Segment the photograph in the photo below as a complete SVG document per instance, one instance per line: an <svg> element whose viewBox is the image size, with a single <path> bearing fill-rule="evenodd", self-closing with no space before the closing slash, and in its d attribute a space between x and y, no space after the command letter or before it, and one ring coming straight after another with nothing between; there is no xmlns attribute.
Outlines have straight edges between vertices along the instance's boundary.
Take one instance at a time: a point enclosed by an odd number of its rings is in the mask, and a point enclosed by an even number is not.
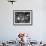
<svg viewBox="0 0 46 46"><path fill-rule="evenodd" d="M23 25L27 24L25 25L32 24L32 10L14 10L13 13L13 24L17 25L15 24L19 25L17 24Z"/></svg>
<svg viewBox="0 0 46 46"><path fill-rule="evenodd" d="M46 0L0 0L0 46L46 46Z"/></svg>

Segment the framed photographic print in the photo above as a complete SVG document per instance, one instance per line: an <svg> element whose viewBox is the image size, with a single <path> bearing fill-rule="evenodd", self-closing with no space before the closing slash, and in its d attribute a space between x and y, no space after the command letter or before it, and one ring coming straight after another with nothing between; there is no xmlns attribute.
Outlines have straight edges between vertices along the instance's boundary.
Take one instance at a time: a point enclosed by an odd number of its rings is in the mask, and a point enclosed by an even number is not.
<svg viewBox="0 0 46 46"><path fill-rule="evenodd" d="M13 24L16 25L32 25L32 10L13 10Z"/></svg>

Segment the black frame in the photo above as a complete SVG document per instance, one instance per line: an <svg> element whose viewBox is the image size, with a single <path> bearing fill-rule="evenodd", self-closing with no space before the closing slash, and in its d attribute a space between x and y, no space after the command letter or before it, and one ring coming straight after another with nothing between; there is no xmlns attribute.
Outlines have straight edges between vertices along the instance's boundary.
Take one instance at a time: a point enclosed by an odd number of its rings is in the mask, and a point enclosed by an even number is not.
<svg viewBox="0 0 46 46"><path fill-rule="evenodd" d="M27 25L32 25L33 23L33 11L32 10L13 10L13 25L24 25L22 26ZM32 21L28 24L24 23L26 24L22 24L21 22L21 24L17 23L19 24L15 23L15 12L28 12L29 11L30 13L30 21Z"/></svg>

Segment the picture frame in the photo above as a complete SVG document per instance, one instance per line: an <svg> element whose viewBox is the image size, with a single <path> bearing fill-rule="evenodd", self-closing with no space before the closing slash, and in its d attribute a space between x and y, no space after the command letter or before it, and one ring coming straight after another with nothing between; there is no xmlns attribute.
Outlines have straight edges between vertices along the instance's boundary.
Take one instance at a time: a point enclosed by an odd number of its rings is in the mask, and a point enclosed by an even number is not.
<svg viewBox="0 0 46 46"><path fill-rule="evenodd" d="M32 10L13 10L13 25L32 25Z"/></svg>

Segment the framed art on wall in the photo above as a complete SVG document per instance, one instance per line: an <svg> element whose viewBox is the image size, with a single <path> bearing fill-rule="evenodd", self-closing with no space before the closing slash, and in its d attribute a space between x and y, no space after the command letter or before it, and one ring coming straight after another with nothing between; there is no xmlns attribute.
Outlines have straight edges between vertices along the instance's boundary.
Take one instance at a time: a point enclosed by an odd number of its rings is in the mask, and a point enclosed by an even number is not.
<svg viewBox="0 0 46 46"><path fill-rule="evenodd" d="M16 25L32 25L32 10L13 10L13 24Z"/></svg>

